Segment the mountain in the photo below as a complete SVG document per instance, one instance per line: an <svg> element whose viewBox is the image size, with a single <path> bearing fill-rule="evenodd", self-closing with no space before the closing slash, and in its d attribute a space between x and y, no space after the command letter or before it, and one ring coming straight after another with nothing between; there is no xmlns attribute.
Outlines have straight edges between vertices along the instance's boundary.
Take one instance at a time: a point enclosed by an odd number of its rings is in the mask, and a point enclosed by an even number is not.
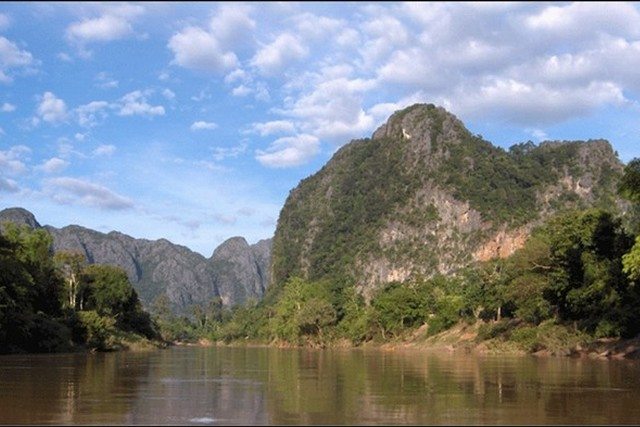
<svg viewBox="0 0 640 427"><path fill-rule="evenodd" d="M530 142L516 145L507 150L495 146L469 131L453 114L433 105L417 104L395 113L370 138L355 140L343 146L319 172L303 180L290 193L280 214L273 242L271 283L282 283L287 277L298 276L313 280L327 278L354 283L366 298L383 283L402 281L418 275L430 277L438 273L447 274L476 261L508 256L523 244L533 227L559 210L592 206L615 206L623 203L616 199L615 187L624 167L606 140L547 142L536 145Z"/></svg>
<svg viewBox="0 0 640 427"><path fill-rule="evenodd" d="M260 300L267 286L271 239L262 240L250 246L243 237L233 237L222 243L209 259L185 247L174 244L165 239L155 240L137 239L115 231L106 234L75 225L59 228L43 226L53 236L53 251L76 251L84 254L89 263L117 265L125 270L144 305L148 307L162 294L167 296L170 306L175 313L188 313L192 305L206 305L213 297L220 297L225 307L242 304L250 299ZM23 208L11 208L0 211L0 223L7 221L26 225L33 228L42 228L33 215Z"/></svg>

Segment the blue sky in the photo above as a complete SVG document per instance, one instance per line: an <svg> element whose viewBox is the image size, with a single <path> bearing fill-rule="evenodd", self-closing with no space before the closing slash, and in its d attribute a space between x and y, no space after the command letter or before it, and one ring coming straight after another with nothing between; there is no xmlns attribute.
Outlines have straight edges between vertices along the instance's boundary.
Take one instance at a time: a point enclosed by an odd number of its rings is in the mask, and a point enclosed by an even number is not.
<svg viewBox="0 0 640 427"><path fill-rule="evenodd" d="M290 190L321 167L339 147L354 138L368 137L394 111L417 102L436 103L457 115L470 130L503 147L528 140L608 138L624 162L640 156L640 9L636 3L296 3L54 3L4 2L0 4L0 208L19 206L32 210L40 222L59 227L73 223L103 231L117 230L139 238L166 238L209 256L215 247L231 236L242 235L251 243L273 235L278 214Z"/></svg>

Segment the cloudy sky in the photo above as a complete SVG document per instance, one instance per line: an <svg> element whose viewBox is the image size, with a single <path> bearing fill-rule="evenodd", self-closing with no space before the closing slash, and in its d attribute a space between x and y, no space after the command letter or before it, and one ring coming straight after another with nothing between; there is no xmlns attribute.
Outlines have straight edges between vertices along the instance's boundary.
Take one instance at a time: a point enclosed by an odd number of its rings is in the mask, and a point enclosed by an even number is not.
<svg viewBox="0 0 640 427"><path fill-rule="evenodd" d="M640 156L640 5L633 3L265 3L4 3L0 3L0 209L19 205L32 211L41 223L60 227L73 223L107 232L114 229L139 238L157 239L163 237L209 256L215 247L230 236L243 235L251 243L273 235L278 214L290 190L302 179L318 170L340 146L354 138L367 137L395 110L417 102L440 104L463 120L470 130L503 147L529 140L607 138L624 162Z"/></svg>

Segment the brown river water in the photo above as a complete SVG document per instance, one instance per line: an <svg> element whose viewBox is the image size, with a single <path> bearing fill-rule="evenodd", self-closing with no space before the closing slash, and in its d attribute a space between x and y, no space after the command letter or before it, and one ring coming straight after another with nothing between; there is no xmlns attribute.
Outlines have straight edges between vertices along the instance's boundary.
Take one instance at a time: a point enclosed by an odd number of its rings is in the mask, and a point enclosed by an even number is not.
<svg viewBox="0 0 640 427"><path fill-rule="evenodd" d="M165 350L100 354L18 355L0 356L0 424L182 424L203 425L226 424L479 424L483 425L564 424L640 424L640 362L560 358L456 355L413 350L387 351L376 349L313 350L303 349L201 347L174 347Z"/></svg>

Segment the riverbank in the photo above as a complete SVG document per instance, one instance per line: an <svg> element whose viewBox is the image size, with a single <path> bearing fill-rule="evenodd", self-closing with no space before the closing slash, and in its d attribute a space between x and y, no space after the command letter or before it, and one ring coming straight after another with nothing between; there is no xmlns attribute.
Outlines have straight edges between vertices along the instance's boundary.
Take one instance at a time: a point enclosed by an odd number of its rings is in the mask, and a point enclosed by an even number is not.
<svg viewBox="0 0 640 427"><path fill-rule="evenodd" d="M298 344L275 340L270 342L255 340L213 341L203 338L195 342L173 342L171 345L209 347L217 346L234 347L314 348L376 348L390 351L412 349L417 350L484 355L532 355L538 357L565 357L599 359L621 359L640 360L640 336L631 339L609 338L601 338L597 339L573 330L565 326L543 324L536 327L524 327L514 328L509 322L481 323L469 324L462 322L438 334L430 336L426 324L408 336L384 342L372 340L356 345L346 339L324 342L309 341Z"/></svg>

